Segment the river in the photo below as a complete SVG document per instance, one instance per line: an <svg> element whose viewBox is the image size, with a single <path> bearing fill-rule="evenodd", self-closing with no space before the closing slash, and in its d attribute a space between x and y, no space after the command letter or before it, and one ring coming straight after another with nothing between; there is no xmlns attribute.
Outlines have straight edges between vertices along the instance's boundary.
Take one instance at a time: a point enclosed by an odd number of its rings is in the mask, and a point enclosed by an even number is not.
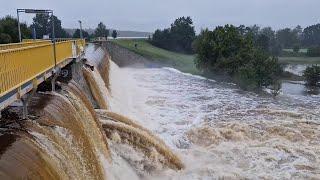
<svg viewBox="0 0 320 180"><path fill-rule="evenodd" d="M234 84L218 82L201 77L187 74L171 68L123 68L119 69L113 62L111 67L111 91L114 97L110 107L113 111L125 114L134 119L163 139L182 159L186 166L184 170L177 172L169 170L150 175L145 179L212 179L219 178L242 179L246 178L255 179L291 179L320 178L320 128L319 113L320 96L306 96L299 93L282 94L275 99L267 95L260 95L239 90Z"/></svg>

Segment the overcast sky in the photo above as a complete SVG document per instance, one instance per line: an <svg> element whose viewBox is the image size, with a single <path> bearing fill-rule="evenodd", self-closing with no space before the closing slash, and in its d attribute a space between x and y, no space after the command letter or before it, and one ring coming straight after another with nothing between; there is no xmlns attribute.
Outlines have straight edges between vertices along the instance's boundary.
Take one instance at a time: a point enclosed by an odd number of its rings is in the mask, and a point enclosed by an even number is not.
<svg viewBox="0 0 320 180"><path fill-rule="evenodd" d="M94 28L101 21L105 23L108 28L113 28L123 30L153 31L158 28L163 28L168 27L175 18L182 16L192 16L197 30L207 27L211 29L218 25L223 25L228 23L238 25L242 24L249 25L257 24L263 26L270 26L276 29L287 27L294 27L299 24L303 27L313 24L320 23L320 0L85 0L0 0L0 16L9 15L16 16L16 8L36 8L53 9L55 13L62 21L63 27L70 28L78 27L77 21L82 19L84 28ZM24 14L21 19L30 23L32 17Z"/></svg>

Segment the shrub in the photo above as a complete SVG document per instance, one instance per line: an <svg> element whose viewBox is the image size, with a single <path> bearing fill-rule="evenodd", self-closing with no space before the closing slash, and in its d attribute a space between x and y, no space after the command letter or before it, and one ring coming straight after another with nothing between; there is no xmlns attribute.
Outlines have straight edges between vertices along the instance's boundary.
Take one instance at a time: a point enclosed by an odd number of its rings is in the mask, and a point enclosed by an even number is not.
<svg viewBox="0 0 320 180"><path fill-rule="evenodd" d="M320 45L319 47L315 47L309 48L307 52L307 56L312 57L319 57L320 55Z"/></svg>
<svg viewBox="0 0 320 180"><path fill-rule="evenodd" d="M293 52L298 53L300 51L300 47L299 44L295 44L293 47Z"/></svg>
<svg viewBox="0 0 320 180"><path fill-rule="evenodd" d="M307 86L319 86L320 76L320 66L316 66L314 65L310 67L307 67L305 71L304 70L304 75Z"/></svg>

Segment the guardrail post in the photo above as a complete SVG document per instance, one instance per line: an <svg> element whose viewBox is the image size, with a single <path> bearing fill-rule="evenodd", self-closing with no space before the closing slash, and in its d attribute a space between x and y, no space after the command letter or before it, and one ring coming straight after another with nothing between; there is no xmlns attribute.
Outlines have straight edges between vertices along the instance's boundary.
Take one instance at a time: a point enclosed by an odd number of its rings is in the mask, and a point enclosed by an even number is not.
<svg viewBox="0 0 320 180"><path fill-rule="evenodd" d="M28 109L27 107L29 102L35 93L36 92L36 88L34 88L31 92L30 94L26 94L26 98L21 98L21 101L23 105L23 117L22 117L24 120L28 118L27 115L28 117Z"/></svg>
<svg viewBox="0 0 320 180"><path fill-rule="evenodd" d="M56 68L53 73L53 76L51 80L52 92L54 92L56 90L55 85L56 84L56 80L59 76L60 72L60 69Z"/></svg>

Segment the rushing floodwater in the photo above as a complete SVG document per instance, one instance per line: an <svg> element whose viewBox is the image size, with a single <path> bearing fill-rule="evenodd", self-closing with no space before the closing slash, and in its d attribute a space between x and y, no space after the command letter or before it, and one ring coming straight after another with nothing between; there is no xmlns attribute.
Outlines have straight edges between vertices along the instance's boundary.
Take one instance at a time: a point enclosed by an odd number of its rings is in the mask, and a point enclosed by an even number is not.
<svg viewBox="0 0 320 180"><path fill-rule="evenodd" d="M124 114L137 120L143 125L158 135L172 148L178 153L186 165L186 169L179 172L170 171L160 172L156 175L152 175L152 178L195 179L230 178L234 179L245 178L282 178L320 178L320 128L319 113L320 96L306 96L290 94L281 96L276 99L266 96L262 97L255 94L241 91L231 84L221 83L200 77L182 73L174 69L169 68L137 69L126 68L120 69L113 63L111 63L111 90L113 98L111 104L111 110Z"/></svg>
<svg viewBox="0 0 320 180"><path fill-rule="evenodd" d="M0 179L149 179L264 179L320 179L320 130L319 114L320 96L303 94L301 89L295 93L290 86L276 99L242 91L232 84L218 82L201 77L183 73L171 68L136 69L130 68L120 68L114 63L110 61L110 74L108 57L102 49L89 46L87 50L88 64L81 68L83 76L78 77L79 84L72 81L57 92L38 92L30 102L30 120L19 120L20 107L13 107L5 112L0 129ZM96 68L89 68L92 64Z"/></svg>

